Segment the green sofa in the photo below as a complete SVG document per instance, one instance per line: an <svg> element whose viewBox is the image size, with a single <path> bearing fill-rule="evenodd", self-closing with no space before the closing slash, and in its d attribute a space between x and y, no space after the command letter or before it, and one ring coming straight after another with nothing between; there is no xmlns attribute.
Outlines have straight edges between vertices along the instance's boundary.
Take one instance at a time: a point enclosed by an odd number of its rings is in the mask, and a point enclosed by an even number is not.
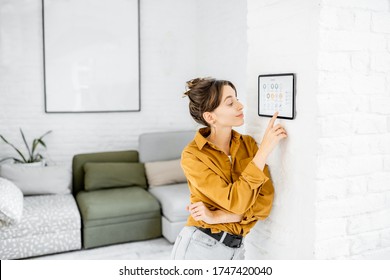
<svg viewBox="0 0 390 280"><path fill-rule="evenodd" d="M161 236L161 212L159 202L148 192L144 166L139 160L137 151L121 151L117 152L107 152L83 154L73 156L73 190L82 218L82 239L84 248L90 248L124 242L150 239Z"/></svg>

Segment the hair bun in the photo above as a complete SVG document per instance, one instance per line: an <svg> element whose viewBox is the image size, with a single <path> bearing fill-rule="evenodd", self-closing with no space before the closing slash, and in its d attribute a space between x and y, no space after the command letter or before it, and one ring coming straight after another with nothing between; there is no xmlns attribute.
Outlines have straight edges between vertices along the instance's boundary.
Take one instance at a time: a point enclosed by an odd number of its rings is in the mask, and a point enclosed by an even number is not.
<svg viewBox="0 0 390 280"><path fill-rule="evenodd" d="M204 79L200 78L196 78L194 79L193 79L189 81L186 82L186 85L188 89L192 89L194 87L200 82Z"/></svg>
<svg viewBox="0 0 390 280"><path fill-rule="evenodd" d="M216 79L210 77L206 77L204 78L197 78L190 80L186 82L186 90L184 93L184 95L190 96L188 95L194 90L198 88L210 87Z"/></svg>
<svg viewBox="0 0 390 280"><path fill-rule="evenodd" d="M191 99L189 95L190 91L194 88L203 80L205 79L202 78L197 78L190 80L186 82L186 92L185 90L184 95L188 96Z"/></svg>
<svg viewBox="0 0 390 280"><path fill-rule="evenodd" d="M211 125L203 118L203 113L208 112L212 112L218 107L221 102L223 91L223 86L230 86L236 93L236 89L230 81L222 80L217 80L208 76L203 78L197 78L190 80L186 82L186 91L183 97L187 96L190 100L189 105L189 110L192 117L197 123L204 125L209 127Z"/></svg>

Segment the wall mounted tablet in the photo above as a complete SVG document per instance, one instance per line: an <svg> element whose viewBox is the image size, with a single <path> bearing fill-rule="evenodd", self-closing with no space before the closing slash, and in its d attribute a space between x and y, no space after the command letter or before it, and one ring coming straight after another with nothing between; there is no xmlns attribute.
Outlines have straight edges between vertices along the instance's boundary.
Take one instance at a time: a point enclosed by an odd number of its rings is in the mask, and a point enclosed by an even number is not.
<svg viewBox="0 0 390 280"><path fill-rule="evenodd" d="M276 74L258 75L258 115L261 116L272 117L275 112L279 111L278 118L287 119L294 119L295 115L295 75L292 73L287 73L283 74Z"/></svg>

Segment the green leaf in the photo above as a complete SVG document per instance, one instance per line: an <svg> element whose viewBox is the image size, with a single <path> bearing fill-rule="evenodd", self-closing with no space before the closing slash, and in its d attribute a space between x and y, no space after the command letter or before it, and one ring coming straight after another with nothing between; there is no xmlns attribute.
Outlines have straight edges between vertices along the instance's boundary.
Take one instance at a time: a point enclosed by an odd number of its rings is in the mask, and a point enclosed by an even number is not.
<svg viewBox="0 0 390 280"><path fill-rule="evenodd" d="M33 141L32 150L32 154L34 154L36 148L39 143L37 139L34 139Z"/></svg>
<svg viewBox="0 0 390 280"><path fill-rule="evenodd" d="M38 139L38 141L40 144L46 148L46 145L42 140Z"/></svg>
<svg viewBox="0 0 390 280"><path fill-rule="evenodd" d="M40 137L38 138L41 139L45 136L51 133L53 131L51 130L50 130L45 133Z"/></svg>
<svg viewBox="0 0 390 280"><path fill-rule="evenodd" d="M35 154L36 150L39 145L41 145L45 148L47 148L45 143L42 139L47 135L53 131L51 130L50 130L45 133L41 136L38 138L34 139L33 138L31 150L27 142L24 134L21 128L20 129L20 130L22 137L24 143L28 151L29 156L26 160L26 158L20 150L16 148L13 144L9 143L1 134L0 137L5 143L9 145L20 155L21 159L10 157L3 159L0 160L0 162L1 162L7 159L11 159L12 158L15 162L20 163L27 163L38 162L42 160L43 156L40 154Z"/></svg>
<svg viewBox="0 0 390 280"><path fill-rule="evenodd" d="M0 137L4 142L12 147L21 157L23 161L20 162L27 162L26 158L23 155L14 145L10 143L1 135L0 136Z"/></svg>
<svg viewBox="0 0 390 280"><path fill-rule="evenodd" d="M12 157L5 157L7 158L0 159L0 162L2 162L9 159L13 159L14 161L18 160Z"/></svg>
<svg viewBox="0 0 390 280"><path fill-rule="evenodd" d="M34 162L38 162L42 160L43 158L44 157L40 154L37 154L34 158Z"/></svg>
<svg viewBox="0 0 390 280"><path fill-rule="evenodd" d="M34 139L33 143L32 152L33 155L38 145L39 144L40 144L44 147L46 148L46 144L42 141L42 138L46 136L48 134L52 132L51 130L49 131L48 131L40 137L38 139Z"/></svg>
<svg viewBox="0 0 390 280"><path fill-rule="evenodd" d="M21 128L20 127L20 132L22 136L22 138L24 142L24 143L26 146L29 156L30 160L31 159L33 158L33 154L31 152L28 144L26 140L23 132Z"/></svg>

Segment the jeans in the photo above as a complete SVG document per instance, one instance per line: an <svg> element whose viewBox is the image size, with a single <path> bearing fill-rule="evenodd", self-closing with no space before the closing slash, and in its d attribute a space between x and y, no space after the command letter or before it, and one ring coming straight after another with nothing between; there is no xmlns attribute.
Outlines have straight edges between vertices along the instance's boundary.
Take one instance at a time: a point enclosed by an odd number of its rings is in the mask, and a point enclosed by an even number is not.
<svg viewBox="0 0 390 280"><path fill-rule="evenodd" d="M243 243L240 248L231 248L220 242L210 236L199 230L195 227L191 226L185 226L181 231L176 239L171 255L171 259L180 260L207 260L211 259L218 260L243 260L245 252L244 245Z"/></svg>

